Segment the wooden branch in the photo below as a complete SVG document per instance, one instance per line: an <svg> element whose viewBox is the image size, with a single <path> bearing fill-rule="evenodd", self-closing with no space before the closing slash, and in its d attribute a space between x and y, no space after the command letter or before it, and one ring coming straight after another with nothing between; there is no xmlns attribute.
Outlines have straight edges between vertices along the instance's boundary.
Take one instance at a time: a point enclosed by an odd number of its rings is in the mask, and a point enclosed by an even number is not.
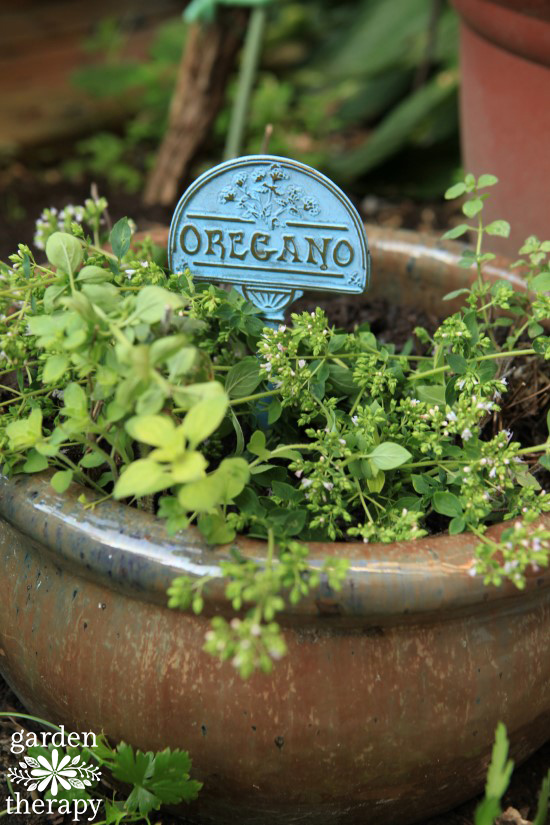
<svg viewBox="0 0 550 825"><path fill-rule="evenodd" d="M191 162L196 155L224 101L227 84L236 61L246 28L248 13L242 10L220 8L213 24L194 24L190 27L171 103L168 128L147 181L144 196L145 204L171 205L180 191L182 179L187 175Z"/></svg>

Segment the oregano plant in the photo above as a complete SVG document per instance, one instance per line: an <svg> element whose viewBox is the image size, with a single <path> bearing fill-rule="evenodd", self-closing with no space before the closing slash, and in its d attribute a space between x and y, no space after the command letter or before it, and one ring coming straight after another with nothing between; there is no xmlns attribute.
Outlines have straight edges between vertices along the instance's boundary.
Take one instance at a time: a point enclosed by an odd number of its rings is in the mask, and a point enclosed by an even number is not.
<svg viewBox="0 0 550 825"><path fill-rule="evenodd" d="M196 524L209 544L229 545L229 557L220 564L235 619L214 618L204 649L233 664L243 676L270 668L286 652L277 617L287 601L296 602L324 579L336 590L347 574L341 558L327 558L322 571L309 565L307 543L319 541L394 542L442 531L475 533L479 541L473 573L496 585L507 577L522 588L527 571L548 565L550 532L538 520L550 507L544 479L550 468L548 427L540 428L541 409L536 406L531 429L514 433L509 423L530 375L547 376L550 345L546 327L550 313L550 242L528 238L518 261L527 289L517 289L511 281L488 281L483 266L494 257L483 249L485 235L508 235L506 221L484 222L484 205L495 177L468 175L445 195L462 198L466 222L446 233L452 239L472 232L474 245L464 247L460 265L475 274L471 285L446 296L463 299L463 306L430 331L420 327L403 347L379 340L365 323L350 331L334 328L321 308L295 314L275 329L264 327L256 308L237 294L164 270L150 241L132 242L133 224L123 217L106 238L101 234L106 202L93 199L78 211L78 220L41 223L39 239L47 260L37 259L25 244L0 268L0 357L0 446L4 474L50 471L52 485L61 494L75 481L82 485L80 500L86 508L112 497L157 514L172 534ZM169 606L201 612L211 579L182 577L171 584ZM267 555L262 566L242 555L234 541L240 532L266 541ZM503 521L508 523L498 542L486 535L487 526Z"/></svg>

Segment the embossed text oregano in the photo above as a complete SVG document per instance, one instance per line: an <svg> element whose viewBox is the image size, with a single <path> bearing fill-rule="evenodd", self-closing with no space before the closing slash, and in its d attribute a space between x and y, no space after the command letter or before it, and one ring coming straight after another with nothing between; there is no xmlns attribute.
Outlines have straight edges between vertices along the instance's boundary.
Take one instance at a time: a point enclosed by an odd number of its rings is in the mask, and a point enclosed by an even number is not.
<svg viewBox="0 0 550 825"><path fill-rule="evenodd" d="M190 271L196 279L232 284L238 291L260 308L266 321L273 324L283 319L285 307L302 295L304 290L361 293L367 288L370 272L368 243L360 216L344 193L327 178L312 168L292 160L268 155L258 155L238 158L218 165L198 178L183 195L174 213L169 237L169 263L174 272Z"/></svg>

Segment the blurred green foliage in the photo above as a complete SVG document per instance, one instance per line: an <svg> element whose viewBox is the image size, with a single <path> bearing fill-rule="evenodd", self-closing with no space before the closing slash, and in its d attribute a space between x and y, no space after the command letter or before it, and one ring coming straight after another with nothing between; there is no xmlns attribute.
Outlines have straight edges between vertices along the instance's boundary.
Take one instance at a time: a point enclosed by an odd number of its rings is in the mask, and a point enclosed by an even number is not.
<svg viewBox="0 0 550 825"><path fill-rule="evenodd" d="M281 0L271 4L261 66L251 103L245 152L260 152L266 123L274 125L269 151L274 154L287 155L320 168L349 189L363 191L375 181L377 190L397 187L410 194L437 194L458 165L457 59L458 21L447 0L305 0ZM185 25L180 19L161 26L147 63L122 61L117 29L106 22L102 36L95 39L107 57L103 66L80 71L74 80L92 94L135 96L136 111L121 134L99 133L79 142L79 157L68 162L66 168L72 175L87 169L135 192L142 186L144 170L151 164L165 129L170 96L185 37ZM229 121L230 108L237 86L235 77L229 83L228 103L216 121L211 141L199 161L201 169L219 161Z"/></svg>
<svg viewBox="0 0 550 825"><path fill-rule="evenodd" d="M179 18L160 25L150 49L147 61L123 59L121 55L123 40L115 19L105 20L99 30L86 45L87 49L101 52L104 56L104 64L81 69L72 76L75 84L97 98L132 98L134 114L128 117L121 132L99 131L77 142L77 155L64 162L63 170L69 177L76 178L85 173L100 176L131 193L139 191L143 184L144 174L154 158L154 154L166 129L169 107L181 54L185 44L186 25Z"/></svg>

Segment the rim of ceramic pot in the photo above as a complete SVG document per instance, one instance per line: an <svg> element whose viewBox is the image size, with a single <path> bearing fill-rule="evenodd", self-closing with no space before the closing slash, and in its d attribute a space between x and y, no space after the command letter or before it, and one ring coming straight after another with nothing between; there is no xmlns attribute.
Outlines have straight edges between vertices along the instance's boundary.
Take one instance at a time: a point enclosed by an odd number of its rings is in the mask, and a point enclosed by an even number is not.
<svg viewBox="0 0 550 825"><path fill-rule="evenodd" d="M517 56L545 67L550 67L550 55L548 47L548 40L550 29L550 7L547 0L496 0L453 0L453 4L469 28L490 43Z"/></svg>
<svg viewBox="0 0 550 825"><path fill-rule="evenodd" d="M84 494L91 504L95 495L75 483L62 495L55 492L49 482L50 472L0 479L0 532L10 531L6 522L42 549L53 564L141 600L167 605L166 591L175 576L186 574L196 578L209 574L215 577L205 592L206 614L232 612L224 596L225 580L221 575L220 562L229 558L230 546L213 550L194 527L171 538L157 517L115 501L103 501L92 508L78 500ZM334 593L324 579L318 588L297 605L289 605L281 615L282 622L313 622L323 618L350 625L368 620L395 621L407 616L470 609L475 605L491 607L496 602L522 599L550 586L550 571L529 574L523 592L508 583L498 588L484 585L481 577L470 575L478 539L472 533L455 536L444 534L389 544L368 544L353 542L309 543L311 568L320 568L328 555L350 560L348 574L342 590ZM465 271L457 266L461 244L437 243L436 239L401 230L397 232L370 228L369 234L375 279L377 261L382 270L390 264L398 277L409 276L415 266L439 272L439 296L465 280ZM235 543L244 556L262 562L265 558L265 542L239 537ZM493 264L489 278L518 281L518 277ZM25 551L25 542L14 532L7 539L11 547ZM488 535L496 539L509 522L489 528ZM440 270L442 260L453 277L442 280ZM550 515L542 521L550 527Z"/></svg>

